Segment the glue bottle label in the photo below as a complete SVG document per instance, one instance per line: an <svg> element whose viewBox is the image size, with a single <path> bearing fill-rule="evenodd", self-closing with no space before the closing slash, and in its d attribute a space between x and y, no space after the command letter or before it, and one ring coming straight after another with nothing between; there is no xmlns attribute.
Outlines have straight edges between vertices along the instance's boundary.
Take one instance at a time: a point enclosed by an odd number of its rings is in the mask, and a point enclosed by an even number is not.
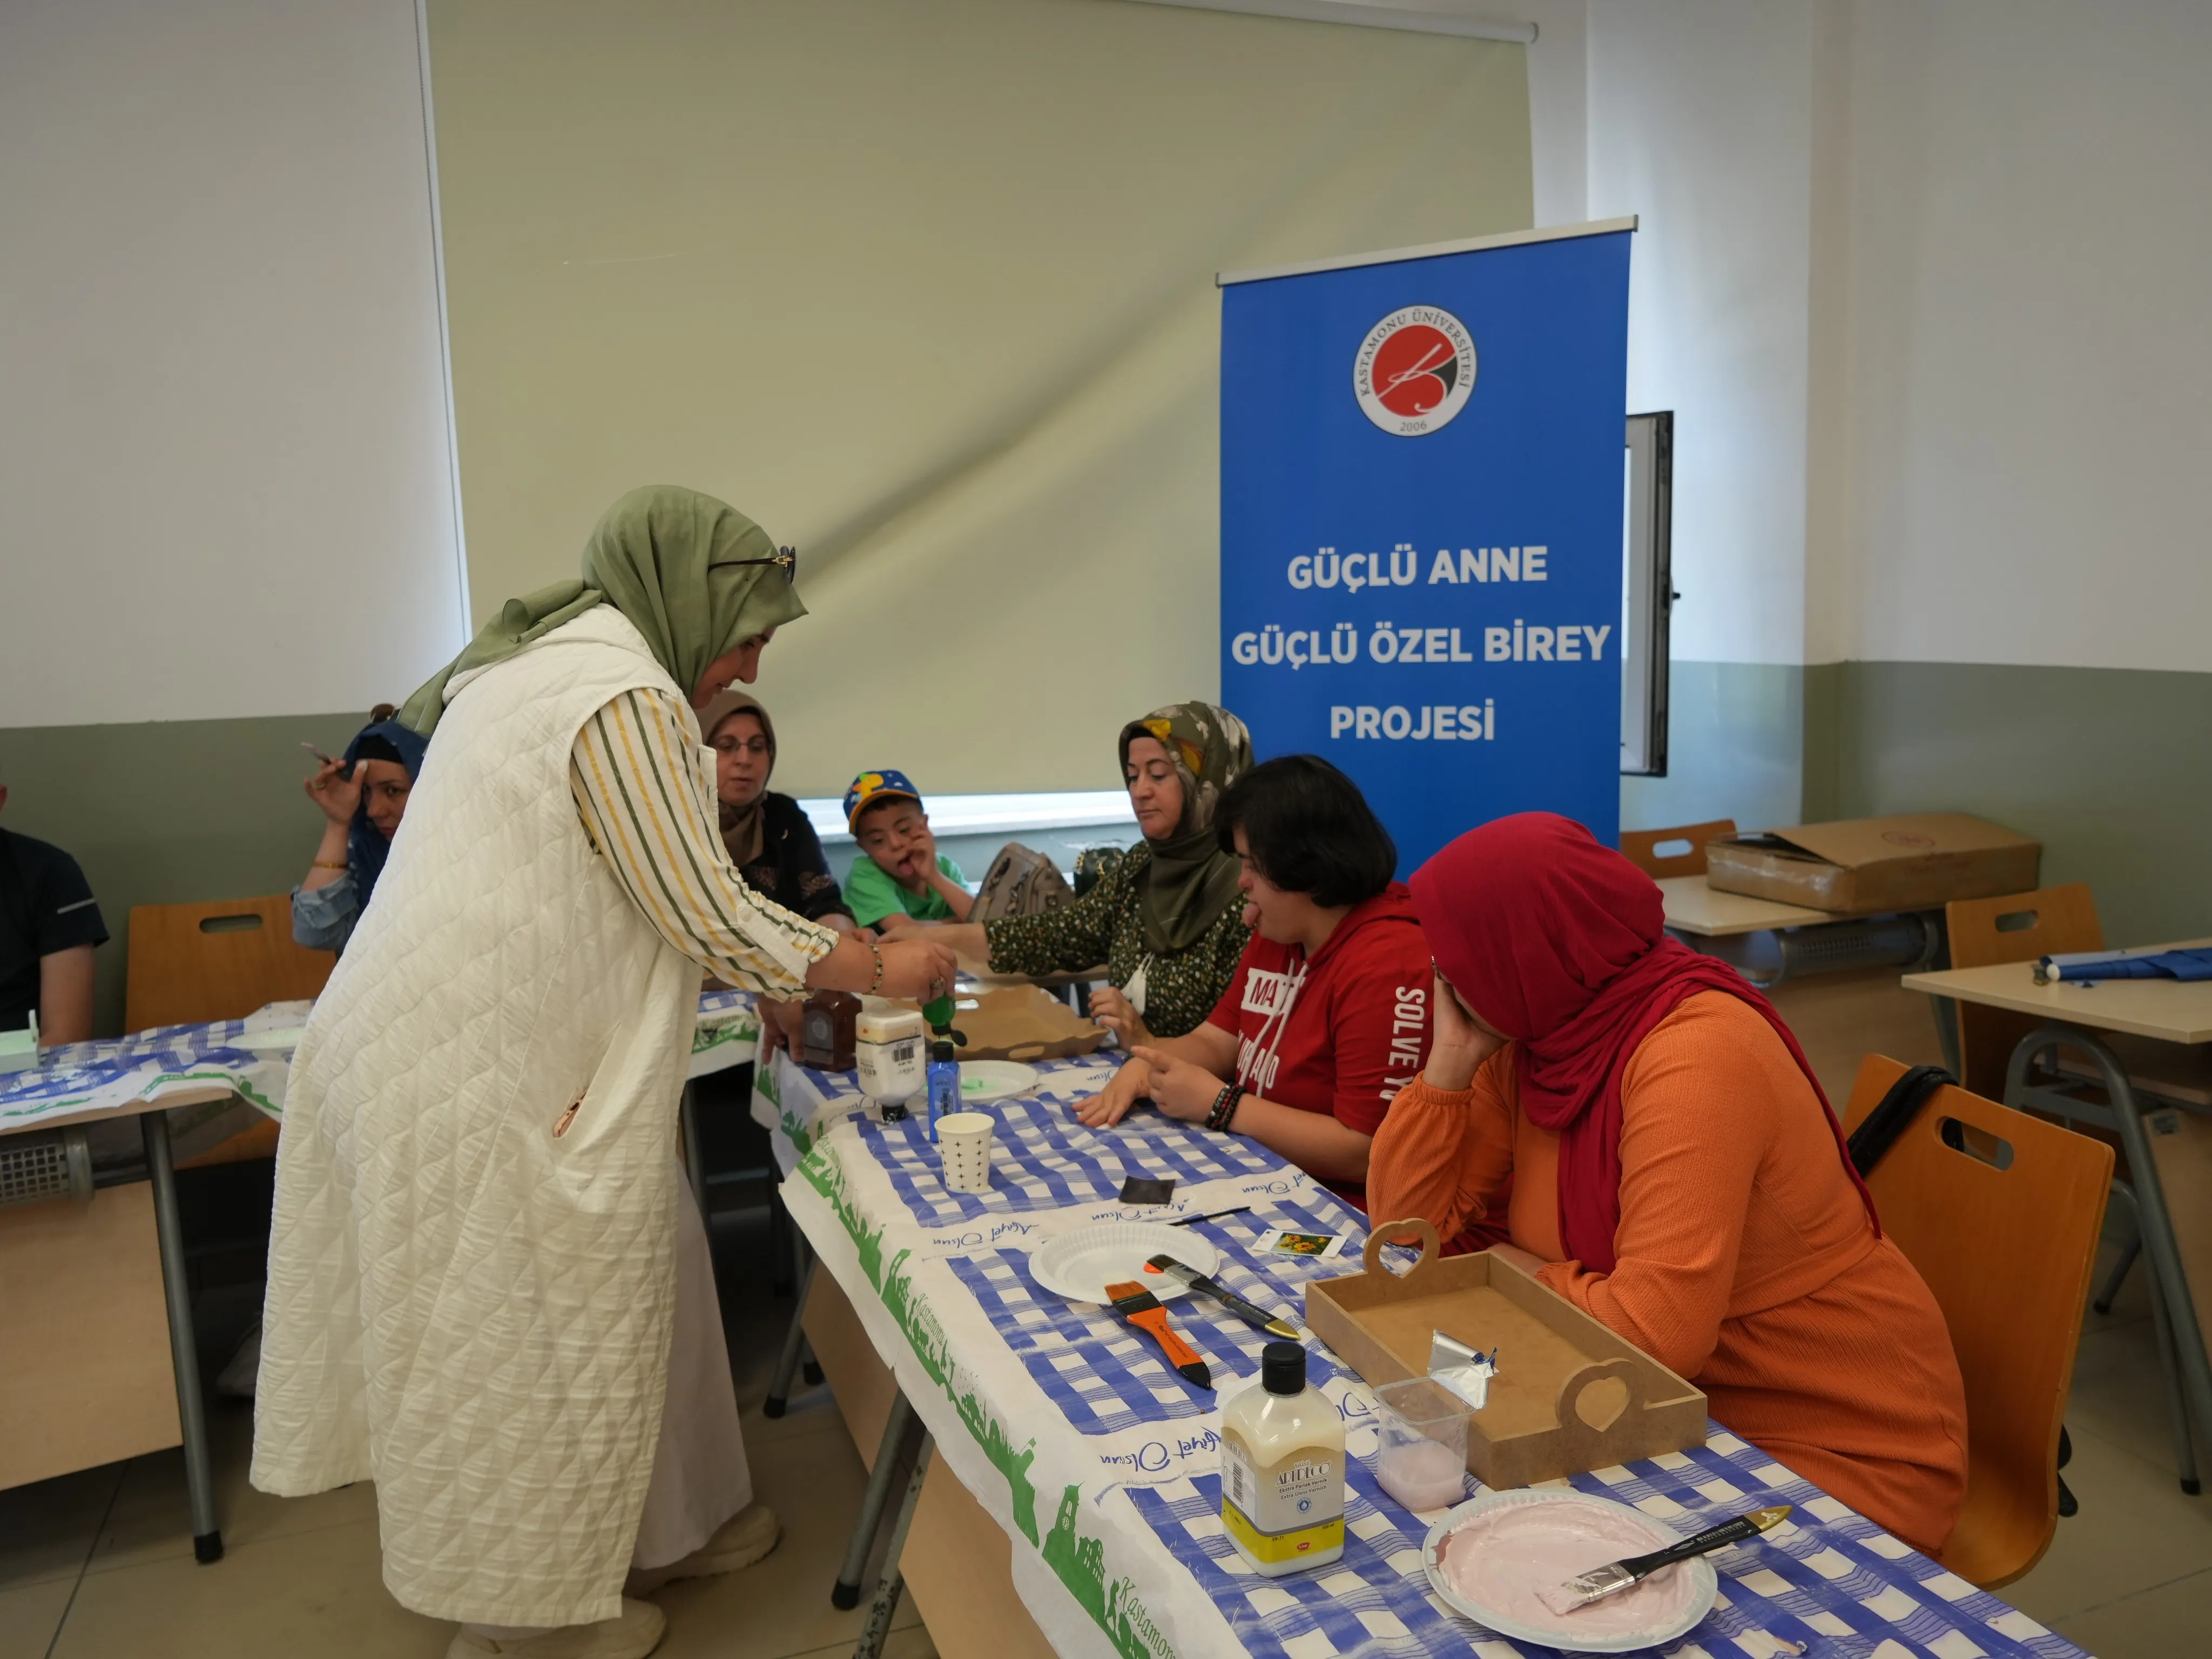
<svg viewBox="0 0 2212 1659"><path fill-rule="evenodd" d="M1261 1565L1334 1559L1344 1547L1344 1476L1341 1451L1322 1446L1298 1447L1269 1465L1257 1464L1240 1436L1231 1431L1224 1431L1221 1449L1223 1522L1231 1540L1241 1552Z"/></svg>

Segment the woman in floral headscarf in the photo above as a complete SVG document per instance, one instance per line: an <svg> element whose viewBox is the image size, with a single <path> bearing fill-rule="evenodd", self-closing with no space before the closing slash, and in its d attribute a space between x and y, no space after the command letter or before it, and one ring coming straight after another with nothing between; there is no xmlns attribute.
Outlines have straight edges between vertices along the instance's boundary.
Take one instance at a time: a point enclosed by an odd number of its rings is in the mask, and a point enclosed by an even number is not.
<svg viewBox="0 0 2212 1659"><path fill-rule="evenodd" d="M965 955L988 957L992 972L1015 975L1072 972L1105 963L1112 988L1094 994L1092 1011L1128 1042L1184 1035L1206 1019L1232 979L1250 932L1243 921L1237 860L1218 845L1213 817L1223 793L1254 764L1249 732L1235 714L1207 702L1170 704L1124 726L1118 740L1122 775L1144 840L1079 900L1054 910L981 923L934 926L934 937ZM884 928L892 936L930 927L893 917Z"/></svg>

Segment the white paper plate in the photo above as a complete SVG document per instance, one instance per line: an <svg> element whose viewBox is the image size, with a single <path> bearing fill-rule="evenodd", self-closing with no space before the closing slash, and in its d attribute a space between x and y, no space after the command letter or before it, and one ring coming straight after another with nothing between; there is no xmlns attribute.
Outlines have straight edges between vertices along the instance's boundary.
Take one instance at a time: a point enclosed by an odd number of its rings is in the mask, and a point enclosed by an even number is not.
<svg viewBox="0 0 2212 1659"><path fill-rule="evenodd" d="M1437 1566L1444 1539L1467 1522L1492 1509L1567 1499L1626 1514L1652 1534L1655 1550L1681 1540L1680 1535L1628 1505L1581 1492L1551 1489L1520 1488L1482 1493L1449 1510L1430 1528L1423 1545L1423 1560L1432 1589L1449 1605L1498 1636L1574 1652L1625 1652L1666 1645L1686 1633L1710 1613L1717 1595L1717 1575L1708 1556L1695 1557L1672 1570L1691 1575L1694 1592L1686 1615L1667 1624L1612 1638L1563 1639L1560 1626L1533 1626L1494 1613L1455 1594Z"/></svg>
<svg viewBox="0 0 2212 1659"><path fill-rule="evenodd" d="M1170 1255L1205 1275L1212 1275L1221 1264L1218 1249L1187 1227L1142 1222L1109 1222L1077 1230L1053 1238L1030 1254L1030 1274L1042 1287L1074 1302L1104 1304L1104 1285L1127 1280L1140 1282L1162 1302L1188 1293L1188 1287L1168 1274L1145 1273L1145 1264L1153 1255Z"/></svg>
<svg viewBox="0 0 2212 1659"><path fill-rule="evenodd" d="M1003 1060L968 1060L961 1063L961 1096L963 1107L972 1107L1018 1096L1035 1087L1040 1076L1035 1068L1026 1065Z"/></svg>

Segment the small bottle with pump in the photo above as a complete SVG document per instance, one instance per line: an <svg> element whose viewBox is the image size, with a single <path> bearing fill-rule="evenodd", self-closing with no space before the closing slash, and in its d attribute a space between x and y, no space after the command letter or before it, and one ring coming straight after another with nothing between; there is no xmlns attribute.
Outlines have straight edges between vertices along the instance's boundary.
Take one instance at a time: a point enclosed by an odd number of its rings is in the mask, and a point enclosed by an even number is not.
<svg viewBox="0 0 2212 1659"><path fill-rule="evenodd" d="M1261 1358L1261 1385L1238 1395L1221 1413L1222 1522L1233 1546L1260 1575L1275 1577L1337 1561L1344 1553L1345 1432L1337 1407L1306 1381L1306 1351L1297 1343L1277 1341L1266 1344Z"/></svg>

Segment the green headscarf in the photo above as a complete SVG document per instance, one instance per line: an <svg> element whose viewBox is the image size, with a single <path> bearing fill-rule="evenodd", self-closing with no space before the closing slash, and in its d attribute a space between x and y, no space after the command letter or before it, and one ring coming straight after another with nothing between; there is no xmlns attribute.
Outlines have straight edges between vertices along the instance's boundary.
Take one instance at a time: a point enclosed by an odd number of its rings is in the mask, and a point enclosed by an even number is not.
<svg viewBox="0 0 2212 1659"><path fill-rule="evenodd" d="M1165 840L1149 840L1152 859L1139 875L1139 916L1146 945L1156 953L1179 954L1197 943L1238 897L1239 860L1219 848L1212 824L1222 793L1254 763L1249 734L1238 717L1214 705L1194 702L1168 705L1122 728L1118 750L1126 773L1129 745L1138 737L1151 737L1162 744L1178 775L1183 791L1183 810L1175 832Z"/></svg>
<svg viewBox="0 0 2212 1659"><path fill-rule="evenodd" d="M499 617L482 629L460 655L413 694L400 714L402 723L428 737L442 714L447 685L456 674L497 663L604 601L633 623L688 699L708 665L753 635L806 614L786 572L769 563L710 569L716 563L773 557L777 549L758 525L717 498L677 486L656 486L631 490L606 511L586 545L580 580L568 580L506 602Z"/></svg>

